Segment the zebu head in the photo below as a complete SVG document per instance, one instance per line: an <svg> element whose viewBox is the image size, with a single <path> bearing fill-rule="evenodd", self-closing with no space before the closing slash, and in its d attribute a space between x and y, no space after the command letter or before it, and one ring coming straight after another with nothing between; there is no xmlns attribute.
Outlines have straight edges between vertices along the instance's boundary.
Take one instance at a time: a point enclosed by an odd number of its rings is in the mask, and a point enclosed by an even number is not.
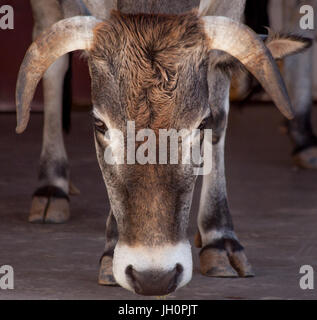
<svg viewBox="0 0 317 320"><path fill-rule="evenodd" d="M191 129L202 128L205 122L212 123L211 110L208 101L209 95L229 95L225 90L209 93L207 83L207 71L211 63L209 53L213 50L220 50L240 61L262 84L285 116L292 118L291 108L285 87L272 56L261 40L247 27L225 17L199 17L195 11L178 16L166 15L125 15L115 11L107 21L99 21L92 17L76 17L59 21L31 45L22 64L17 85L17 133L23 132L29 120L30 105L36 86L47 68L60 56L74 50L87 50L91 75L95 139L98 159L107 188L112 209L118 225L119 241L114 252L113 271L117 282L126 288L144 294L166 294L184 285L191 279L192 271L191 249L186 235L192 193L195 181L192 165L127 164L113 165L106 163L104 154L109 142L104 138L108 129L119 129L125 136L128 121L134 121L137 130L150 128L156 132L160 129ZM115 156L125 151L112 144L112 151Z"/></svg>

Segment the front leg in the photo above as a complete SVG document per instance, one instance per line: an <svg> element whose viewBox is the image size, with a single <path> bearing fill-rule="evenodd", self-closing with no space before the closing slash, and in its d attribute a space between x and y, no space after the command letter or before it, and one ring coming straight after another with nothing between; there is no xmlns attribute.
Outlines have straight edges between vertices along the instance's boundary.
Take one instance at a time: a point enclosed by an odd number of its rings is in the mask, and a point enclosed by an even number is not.
<svg viewBox="0 0 317 320"><path fill-rule="evenodd" d="M64 77L67 71L69 64L69 57L65 55L54 62L48 69L44 75L43 80L44 110L44 122L42 148L40 159L39 182L38 187L33 195L29 218L29 222L36 223L62 223L67 221L70 215L69 204L69 178L68 161L63 139L62 118L62 104ZM57 1L31 0L34 22L33 39L36 39L43 31L54 23L62 19L62 9Z"/></svg>
<svg viewBox="0 0 317 320"><path fill-rule="evenodd" d="M214 277L243 277L254 276L251 267L247 260L243 248L239 242L233 228L233 224L228 205L227 197L225 173L224 158L225 133L227 124L227 118L229 106L229 81L224 77L219 76L214 79L209 79L209 86L211 94L214 92L215 87L220 81L226 90L224 94L225 100L221 100L211 97L213 140L212 170L210 174L203 177L203 181L198 219L198 225L199 231L196 236L195 243L197 247L202 247L200 254L200 261L201 271L204 275Z"/></svg>
<svg viewBox="0 0 317 320"><path fill-rule="evenodd" d="M224 134L218 143L213 145L213 169L210 175L204 176L201 197L200 208L198 218L198 222L199 232L196 236L195 243L197 247L202 247L200 254L200 260L201 272L205 275L215 277L244 277L253 276L252 269L245 256L244 249L238 240L233 228L233 224L228 205L226 190L226 184L224 172Z"/></svg>
<svg viewBox="0 0 317 320"><path fill-rule="evenodd" d="M63 223L67 221L70 215L69 204L69 177L68 162L63 140L62 119L62 95L64 75L68 66L68 56L63 56L54 63L47 71L43 78L44 94L44 124L42 150L40 159L39 182L39 187L34 193L30 212L29 221L35 223Z"/></svg>
<svg viewBox="0 0 317 320"><path fill-rule="evenodd" d="M112 272L113 262L112 264L113 258L114 250L118 240L117 224L113 214L112 210L110 210L106 226L106 244L104 253L100 260L100 267L98 283L101 285L113 286L117 284L113 276L113 270Z"/></svg>

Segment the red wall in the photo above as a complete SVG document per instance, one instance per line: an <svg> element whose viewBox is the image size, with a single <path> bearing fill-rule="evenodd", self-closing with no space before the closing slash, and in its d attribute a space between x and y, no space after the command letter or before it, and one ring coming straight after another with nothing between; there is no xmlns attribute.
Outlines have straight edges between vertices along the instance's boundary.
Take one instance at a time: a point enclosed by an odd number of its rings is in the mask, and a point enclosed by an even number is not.
<svg viewBox="0 0 317 320"><path fill-rule="evenodd" d="M15 98L15 88L16 80L20 64L28 47L32 41L32 28L33 22L31 9L29 0L0 0L0 5L11 5L14 10L14 30L0 30L0 110L14 110L15 106L14 102ZM73 61L73 101L75 106L90 105L90 83L87 65L83 60L79 58L79 54L75 53ZM41 90L40 84L32 105L34 110L41 108L42 97Z"/></svg>

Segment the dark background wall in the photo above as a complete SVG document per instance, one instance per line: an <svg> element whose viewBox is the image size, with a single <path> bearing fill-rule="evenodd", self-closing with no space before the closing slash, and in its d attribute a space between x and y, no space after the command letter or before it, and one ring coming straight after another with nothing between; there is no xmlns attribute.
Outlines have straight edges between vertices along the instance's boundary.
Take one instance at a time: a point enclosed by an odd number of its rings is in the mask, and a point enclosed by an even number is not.
<svg viewBox="0 0 317 320"><path fill-rule="evenodd" d="M0 30L0 111L5 110L15 110L14 102L15 98L15 86L19 67L23 59L25 53L32 41L32 26L33 24L32 13L29 0L0 0L0 5L11 5L14 9L14 30ZM73 79L72 83L73 89L73 98L74 106L77 107L90 104L90 85L87 65L84 60L80 57L80 53L73 54ZM32 109L35 110L41 109L42 90L42 86L39 84L35 98L32 103Z"/></svg>

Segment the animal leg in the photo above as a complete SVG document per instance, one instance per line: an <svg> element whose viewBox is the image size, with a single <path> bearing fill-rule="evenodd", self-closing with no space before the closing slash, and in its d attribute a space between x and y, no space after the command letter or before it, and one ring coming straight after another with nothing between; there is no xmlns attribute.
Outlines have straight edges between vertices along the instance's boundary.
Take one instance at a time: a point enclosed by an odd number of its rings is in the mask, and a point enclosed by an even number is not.
<svg viewBox="0 0 317 320"><path fill-rule="evenodd" d="M62 95L64 75L68 66L68 57L64 56L55 62L48 70L45 75L43 80L44 92L44 124L42 150L40 159L39 182L39 187L34 193L30 212L29 221L35 223L64 223L70 218L69 201L69 177L68 162L66 152L64 145L62 127Z"/></svg>
<svg viewBox="0 0 317 320"><path fill-rule="evenodd" d="M42 148L40 159L39 182L39 186L33 195L29 218L29 221L33 223L64 223L70 218L69 201L69 174L67 157L63 139L62 122L62 103L64 76L68 68L69 61L68 56L63 56L56 61L46 72L43 78L44 106L44 122ZM37 38L41 32L54 23L62 19L62 10L57 1L31 0L34 22L33 39Z"/></svg>
<svg viewBox="0 0 317 320"><path fill-rule="evenodd" d="M248 262L242 246L239 242L233 228L233 224L228 205L227 196L225 175L224 156L224 149L225 133L227 125L227 116L229 108L229 82L224 77L222 86L228 91L223 95L227 97L223 102L217 101L213 101L212 94L220 81L219 77L214 79L209 78L210 97L212 109L213 123L213 133L212 170L210 174L203 177L203 182L198 219L198 226L199 230L196 236L195 241L196 246L202 248L200 255L200 263L201 271L204 275L212 277L246 277L253 276L252 268Z"/></svg>
<svg viewBox="0 0 317 320"><path fill-rule="evenodd" d="M113 214L111 209L110 210L106 226L106 242L105 251L100 261L100 267L98 283L101 285L113 286L117 285L117 284L113 276L112 265L114 251L118 238L117 224Z"/></svg>
<svg viewBox="0 0 317 320"><path fill-rule="evenodd" d="M213 146L213 170L210 175L204 176L201 199L201 204L198 219L198 224L199 230L196 236L195 243L197 247L202 247L200 254L200 263L201 271L204 275L214 277L246 277L253 276L252 269L247 259L242 246L239 242L233 228L233 224L228 205L226 191L226 185L224 173L223 143L219 141L219 144Z"/></svg>

